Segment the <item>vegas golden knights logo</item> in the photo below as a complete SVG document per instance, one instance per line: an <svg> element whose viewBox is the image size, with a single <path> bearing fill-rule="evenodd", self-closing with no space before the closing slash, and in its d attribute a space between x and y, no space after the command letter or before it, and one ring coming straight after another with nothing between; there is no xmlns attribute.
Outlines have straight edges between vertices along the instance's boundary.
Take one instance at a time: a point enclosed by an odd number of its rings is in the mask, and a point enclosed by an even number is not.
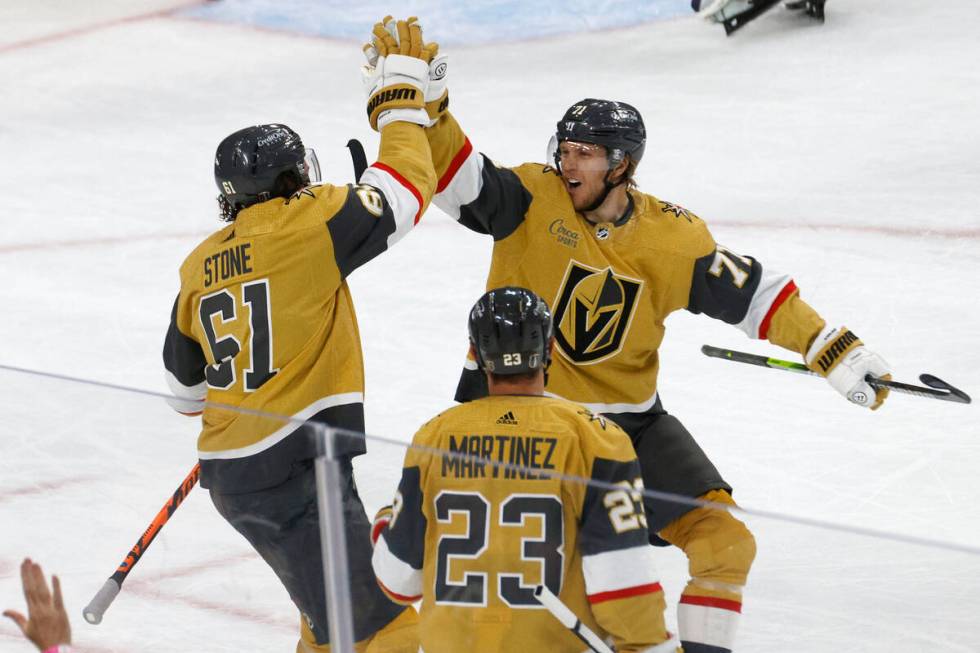
<svg viewBox="0 0 980 653"><path fill-rule="evenodd" d="M631 321L642 282L617 275L608 267L599 271L573 260L570 263L556 301L554 314L555 338L563 354L576 363L593 363L613 355L620 350Z"/></svg>

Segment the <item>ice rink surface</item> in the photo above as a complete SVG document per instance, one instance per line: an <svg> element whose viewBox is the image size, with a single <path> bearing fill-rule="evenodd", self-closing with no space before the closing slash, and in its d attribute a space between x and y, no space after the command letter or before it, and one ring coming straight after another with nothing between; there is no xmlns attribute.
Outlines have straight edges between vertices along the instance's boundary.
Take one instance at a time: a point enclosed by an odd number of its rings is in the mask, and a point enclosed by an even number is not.
<svg viewBox="0 0 980 653"><path fill-rule="evenodd" d="M980 6L972 0L832 0L823 27L779 9L730 38L690 16L538 39L508 40L505 17L494 26L505 43L452 46L452 108L476 147L506 165L541 159L555 123L569 104L586 96L627 100L643 111L650 138L639 175L640 189L685 206L707 220L718 242L793 275L805 298L831 322L847 324L891 363L900 381L929 371L979 396L977 261L980 256ZM374 152L378 140L363 118L359 41L217 22L171 10L197 4L133 0L72 3L51 1L0 4L0 194L4 206L0 242L0 363L164 392L160 351L183 257L218 224L212 173L213 148L226 134L251 123L285 121L318 151L327 181L351 180L345 141L358 136ZM271 572L196 489L164 529L98 628L82 622L80 612L195 462L196 421L179 416L153 397L0 370L0 607L24 608L16 565L28 554L63 578L78 648L87 653L154 651L292 652L298 616ZM977 408L894 395L877 414L850 405L819 380L707 359L698 352L704 342L792 359L787 353L699 315L677 314L668 320L660 386L666 407L696 435L747 507L980 548L980 506L975 485L980 452ZM750 517L760 550L747 588L738 652L980 652L980 556ZM491 244L432 208L414 234L351 278L366 353L368 431L408 442L417 426L450 403L466 345L465 312L482 291ZM368 513L390 500L404 450L375 442L355 466ZM682 554L667 548L658 556L669 600L675 602L687 575ZM11 622L0 622L0 651L30 651ZM384 11L438 13L440 3L430 1Z"/></svg>

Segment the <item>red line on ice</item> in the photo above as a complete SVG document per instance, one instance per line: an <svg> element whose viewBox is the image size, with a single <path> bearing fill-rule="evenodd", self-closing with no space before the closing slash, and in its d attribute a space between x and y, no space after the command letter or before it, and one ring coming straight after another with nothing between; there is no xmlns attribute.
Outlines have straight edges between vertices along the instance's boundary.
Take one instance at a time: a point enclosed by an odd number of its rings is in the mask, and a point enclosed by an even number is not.
<svg viewBox="0 0 980 653"><path fill-rule="evenodd" d="M63 248L71 248L121 244L168 239L200 239L206 237L209 232L202 232L192 233L152 234L82 239L1 245L0 246L0 254Z"/></svg>
<svg viewBox="0 0 980 653"><path fill-rule="evenodd" d="M980 227L958 229L909 227L881 225L858 225L843 223L786 223L734 220L736 221L708 221L709 228L724 227L770 229L775 230L796 230L803 232L811 229L816 230L830 230L915 238L928 237L959 239L980 239Z"/></svg>
<svg viewBox="0 0 980 653"><path fill-rule="evenodd" d="M169 603L182 603L196 610L205 610L230 617L242 619L251 623L259 623L298 631L298 621L287 621L271 617L267 611L232 605L224 601L210 600L198 597L167 592L141 584L133 583L131 587L128 583L124 591L128 591L132 594L146 599L159 600Z"/></svg>
<svg viewBox="0 0 980 653"><path fill-rule="evenodd" d="M204 4L205 0L192 0L168 8L131 16L126 16L50 34L43 35L4 45L0 45L0 53L24 49L91 33L125 24L138 22L165 17L180 10L199 5Z"/></svg>
<svg viewBox="0 0 980 653"><path fill-rule="evenodd" d="M925 229L912 227L841 224L829 223L825 224L811 223L774 223L759 221L713 221L708 225L712 228L737 228L805 231L810 230L832 230L900 237L980 240L980 228L946 229ZM152 234L95 238L0 245L0 255L6 254L64 248L74 248L115 245L166 239L202 239L211 232L201 231L190 233Z"/></svg>
<svg viewBox="0 0 980 653"><path fill-rule="evenodd" d="M151 574L133 584L140 585L148 582L190 576L213 569L230 566L249 560L260 560L259 554L251 551L232 556L224 556L183 567L167 570L162 570L155 574Z"/></svg>
<svg viewBox="0 0 980 653"><path fill-rule="evenodd" d="M11 499L26 496L44 494L48 492L55 492L69 486L94 482L97 477L90 477L81 476L77 477L70 477L53 481L40 481L29 486L0 490L0 504Z"/></svg>
<svg viewBox="0 0 980 653"><path fill-rule="evenodd" d="M293 620L289 622L269 616L267 611L254 610L246 607L231 605L223 601L209 600L204 598L170 592L162 589L158 586L162 581L196 575L221 568L236 565L243 562L260 559L258 553L250 552L229 556L223 556L182 567L168 570L162 570L156 574L132 579L123 589L143 598L172 602L178 602L199 610L206 610L232 617L279 627L293 631L299 628Z"/></svg>
<svg viewBox="0 0 980 653"><path fill-rule="evenodd" d="M165 17L174 20L179 20L214 26L247 30L277 36L283 36L292 38L307 39L323 42L323 41L345 45L356 44L360 46L361 40L350 37L337 37L299 31L287 28L274 27L257 24L227 20L207 18L196 16L179 14L175 12Z"/></svg>

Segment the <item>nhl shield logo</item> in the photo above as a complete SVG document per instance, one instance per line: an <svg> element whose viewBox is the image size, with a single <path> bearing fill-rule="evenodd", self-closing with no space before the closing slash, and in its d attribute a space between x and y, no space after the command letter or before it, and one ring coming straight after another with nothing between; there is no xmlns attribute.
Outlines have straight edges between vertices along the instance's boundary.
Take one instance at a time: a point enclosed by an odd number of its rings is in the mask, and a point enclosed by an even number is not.
<svg viewBox="0 0 980 653"><path fill-rule="evenodd" d="M594 363L614 355L620 351L634 313L642 281L631 279L615 273L609 267L599 270L571 260L555 304L554 319L555 337L560 351L573 362L581 364Z"/></svg>

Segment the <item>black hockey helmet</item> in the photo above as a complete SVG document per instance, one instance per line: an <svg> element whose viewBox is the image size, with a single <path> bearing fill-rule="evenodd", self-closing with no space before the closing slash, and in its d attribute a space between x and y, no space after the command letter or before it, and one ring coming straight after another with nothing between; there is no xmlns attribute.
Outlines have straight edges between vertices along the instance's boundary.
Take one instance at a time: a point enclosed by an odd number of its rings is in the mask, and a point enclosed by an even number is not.
<svg viewBox="0 0 980 653"><path fill-rule="evenodd" d="M557 130L552 140L554 151L552 155L560 173L560 164L556 144L567 141L597 144L606 147L610 169L615 168L628 154L633 163L639 163L645 150L646 132L642 118L636 108L624 102L588 98L571 105L557 125Z"/></svg>
<svg viewBox="0 0 980 653"><path fill-rule="evenodd" d="M530 290L519 287L504 287L488 291L476 303L471 310L468 323L469 336L476 352L477 362L480 368L498 375L512 375L547 369L550 362L552 329L552 318L546 302Z"/></svg>
<svg viewBox="0 0 980 653"><path fill-rule="evenodd" d="M319 168L314 151L305 148L298 134L287 126L280 124L265 124L250 127L237 131L224 139L217 147L214 168L215 180L221 194L219 201L224 219L232 220L241 209L274 197L287 197L298 188L309 185L313 181L319 181Z"/></svg>

